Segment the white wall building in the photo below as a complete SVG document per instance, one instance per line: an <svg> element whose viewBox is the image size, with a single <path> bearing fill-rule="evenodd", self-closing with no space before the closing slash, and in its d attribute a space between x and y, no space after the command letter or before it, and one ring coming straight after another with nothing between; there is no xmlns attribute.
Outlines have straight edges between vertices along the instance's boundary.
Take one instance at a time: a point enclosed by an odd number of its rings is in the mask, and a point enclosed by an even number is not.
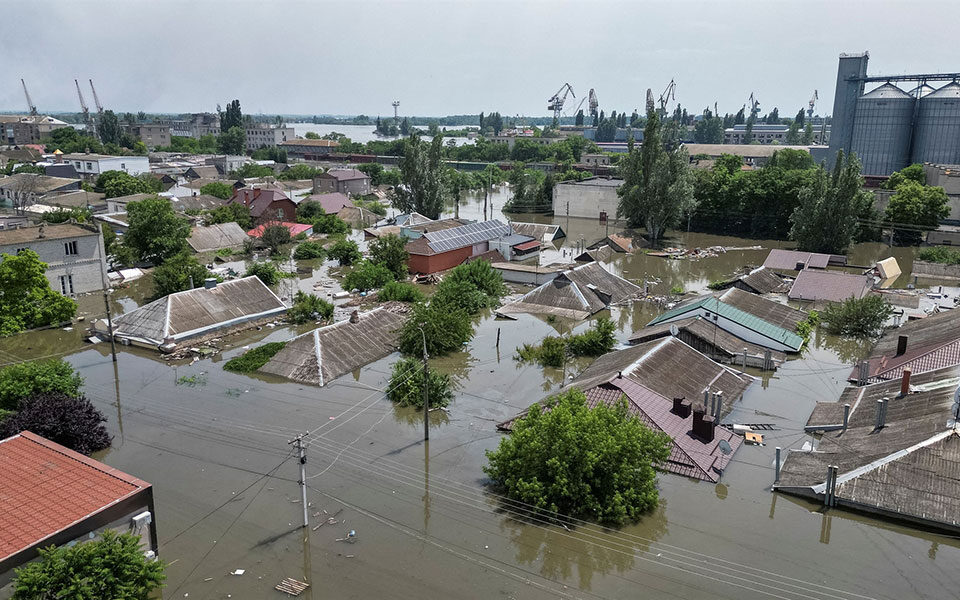
<svg viewBox="0 0 960 600"><path fill-rule="evenodd" d="M113 156L83 153L65 154L60 157L62 161L71 163L82 178L89 180L94 180L102 173L113 170L122 171L134 176L150 172L149 160L147 156Z"/></svg>
<svg viewBox="0 0 960 600"><path fill-rule="evenodd" d="M619 201L617 190L619 186L623 184L623 180L598 177L592 177L579 182L573 181L567 181L559 183L554 187L553 206L554 215L598 219L604 214L610 220L615 220Z"/></svg>
<svg viewBox="0 0 960 600"><path fill-rule="evenodd" d="M54 224L0 231L0 253L14 255L25 249L33 250L48 267L45 274L53 290L68 296L74 296L103 289L107 268L102 236L99 228L93 225L69 224Z"/></svg>
<svg viewBox="0 0 960 600"><path fill-rule="evenodd" d="M274 147L285 141L296 139L294 127L283 127L274 125L258 124L245 127L246 139L245 144L245 148L250 151L266 147Z"/></svg>

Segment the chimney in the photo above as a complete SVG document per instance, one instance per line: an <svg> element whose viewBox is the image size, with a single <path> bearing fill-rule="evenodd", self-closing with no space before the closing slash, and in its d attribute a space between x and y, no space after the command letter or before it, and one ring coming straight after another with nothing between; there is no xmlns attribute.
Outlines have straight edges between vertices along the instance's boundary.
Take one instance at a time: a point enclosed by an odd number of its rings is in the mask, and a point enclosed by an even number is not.
<svg viewBox="0 0 960 600"><path fill-rule="evenodd" d="M885 420L887 400L886 398L882 399L877 399L877 407L875 429L877 430L882 429L885 425Z"/></svg>
<svg viewBox="0 0 960 600"><path fill-rule="evenodd" d="M803 262L798 261L795 265L795 269L793 269L797 271L801 271L805 268L805 263Z"/></svg>
<svg viewBox="0 0 960 600"><path fill-rule="evenodd" d="M690 415L691 403L687 402L684 397L673 397L673 413L684 419Z"/></svg>
<svg viewBox="0 0 960 600"><path fill-rule="evenodd" d="M907 368L904 368L902 374L900 396L903 397L909 394L910 388L911 369Z"/></svg>
<svg viewBox="0 0 960 600"><path fill-rule="evenodd" d="M353 310L351 314L349 319L350 323L351 323L355 324L359 322L360 318L359 317L359 313L357 310Z"/></svg>
<svg viewBox="0 0 960 600"><path fill-rule="evenodd" d="M218 282L216 278L210 277L212 278L206 278L204 281L204 288L207 289L212 289L216 287Z"/></svg>
<svg viewBox="0 0 960 600"><path fill-rule="evenodd" d="M896 356L900 356L906 353L908 343L908 336L904 335L899 335L898 340Z"/></svg>
<svg viewBox="0 0 960 600"><path fill-rule="evenodd" d="M692 431L693 435L705 442L711 442L714 438L715 419L711 416L706 414L703 410L696 408L693 411L693 420Z"/></svg>

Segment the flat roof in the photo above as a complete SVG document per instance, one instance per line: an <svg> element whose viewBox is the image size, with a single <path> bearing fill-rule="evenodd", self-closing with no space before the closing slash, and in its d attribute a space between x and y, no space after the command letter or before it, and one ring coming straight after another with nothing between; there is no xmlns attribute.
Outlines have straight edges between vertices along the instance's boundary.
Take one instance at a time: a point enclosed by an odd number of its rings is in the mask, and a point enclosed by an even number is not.
<svg viewBox="0 0 960 600"><path fill-rule="evenodd" d="M18 244L22 244L44 240L52 240L99 235L98 231L93 231L79 225L67 223L63 224L50 224L6 230L0 230L0 246L6 246ZM39 232L42 228L42 238Z"/></svg>

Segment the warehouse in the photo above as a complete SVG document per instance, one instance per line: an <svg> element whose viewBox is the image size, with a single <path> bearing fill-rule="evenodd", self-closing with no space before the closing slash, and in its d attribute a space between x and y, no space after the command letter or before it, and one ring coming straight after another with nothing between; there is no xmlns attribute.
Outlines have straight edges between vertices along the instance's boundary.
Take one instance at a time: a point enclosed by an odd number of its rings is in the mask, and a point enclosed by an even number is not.
<svg viewBox="0 0 960 600"><path fill-rule="evenodd" d="M619 201L617 190L624 180L600 177L592 177L581 181L564 181L555 185L553 196L553 211L555 216L565 216L598 219L606 218L612 220L616 218Z"/></svg>

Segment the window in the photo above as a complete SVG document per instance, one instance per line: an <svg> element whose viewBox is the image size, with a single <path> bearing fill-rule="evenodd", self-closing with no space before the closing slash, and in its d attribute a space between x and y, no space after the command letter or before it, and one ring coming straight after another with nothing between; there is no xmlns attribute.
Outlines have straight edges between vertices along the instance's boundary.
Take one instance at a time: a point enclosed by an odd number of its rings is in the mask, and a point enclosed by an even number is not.
<svg viewBox="0 0 960 600"><path fill-rule="evenodd" d="M81 167L81 162L79 161L75 161L75 168L80 169Z"/></svg>
<svg viewBox="0 0 960 600"><path fill-rule="evenodd" d="M90 162L86 162L86 169L88 170L92 170L92 163Z"/></svg>
<svg viewBox="0 0 960 600"><path fill-rule="evenodd" d="M126 168L125 163L121 163L121 170L126 171Z"/></svg>
<svg viewBox="0 0 960 600"><path fill-rule="evenodd" d="M67 295L74 295L74 289L72 281L72 275L66 275L64 276L60 276L59 279L61 289L61 293L66 296Z"/></svg>
<svg viewBox="0 0 960 600"><path fill-rule="evenodd" d="M65 253L67 256L76 255L78 254L77 241L72 241L64 243Z"/></svg>

